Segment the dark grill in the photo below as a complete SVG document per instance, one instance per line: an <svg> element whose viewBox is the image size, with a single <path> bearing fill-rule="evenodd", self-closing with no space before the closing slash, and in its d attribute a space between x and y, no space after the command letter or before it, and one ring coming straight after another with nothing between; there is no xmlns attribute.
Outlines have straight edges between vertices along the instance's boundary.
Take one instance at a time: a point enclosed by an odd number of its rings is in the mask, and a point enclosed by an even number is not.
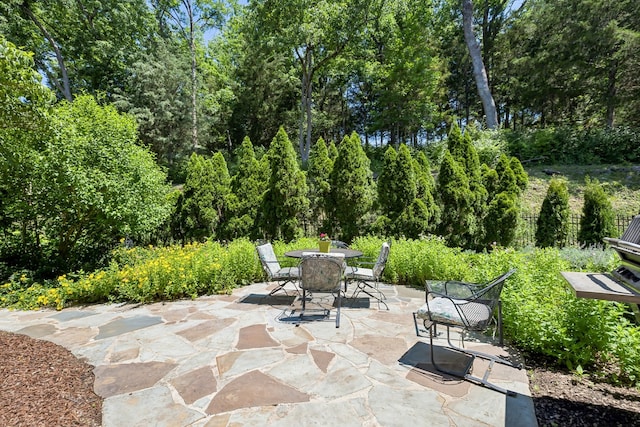
<svg viewBox="0 0 640 427"><path fill-rule="evenodd" d="M611 238L605 238L605 241L619 254L621 261L621 265L612 272L613 276L620 281L636 288L640 288L640 215L636 215L632 220L628 227L619 239Z"/></svg>

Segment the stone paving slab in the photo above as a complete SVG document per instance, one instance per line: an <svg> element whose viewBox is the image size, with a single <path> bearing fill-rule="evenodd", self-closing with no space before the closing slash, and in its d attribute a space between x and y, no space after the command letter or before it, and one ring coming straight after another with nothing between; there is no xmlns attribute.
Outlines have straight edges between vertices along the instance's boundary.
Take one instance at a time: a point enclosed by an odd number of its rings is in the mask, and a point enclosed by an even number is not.
<svg viewBox="0 0 640 427"><path fill-rule="evenodd" d="M0 310L0 329L58 343L95 366L95 392L104 397L103 426L189 426L200 427L254 425L292 426L307 425L378 426L428 425L433 426L537 426L526 371L495 364L489 380L516 393L513 397L440 373L430 365L428 338L416 338L412 314L424 301L424 292L399 286L383 285L389 310L366 298L359 298L342 307L340 328L335 328L335 309L328 319L300 323L290 319L296 301L289 295L268 296L273 284L260 283L235 290L231 295L201 297L197 299L145 305L112 304L70 308L60 311L25 312ZM473 336L465 344L495 354L515 355L492 345L490 336ZM436 354L453 366L465 362L441 349L444 339L436 338ZM484 362L476 360L473 372L483 372Z"/></svg>

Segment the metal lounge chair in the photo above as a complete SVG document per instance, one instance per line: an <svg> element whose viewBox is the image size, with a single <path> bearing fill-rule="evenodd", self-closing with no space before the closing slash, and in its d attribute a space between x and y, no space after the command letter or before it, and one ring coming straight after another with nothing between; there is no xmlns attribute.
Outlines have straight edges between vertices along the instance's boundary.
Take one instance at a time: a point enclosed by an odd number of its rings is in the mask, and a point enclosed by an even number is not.
<svg viewBox="0 0 640 427"><path fill-rule="evenodd" d="M381 247L378 257L372 268L365 268L358 266L348 266L345 275L345 283L356 282L356 288L351 297L352 299L357 297L360 293L364 293L377 300L379 309L381 303L385 306L388 311L389 308L385 301L386 297L384 293L379 288L379 284L387 262L390 250L389 244L385 241Z"/></svg>
<svg viewBox="0 0 640 427"><path fill-rule="evenodd" d="M514 395L514 393L488 382L488 377L495 362L520 369L522 368L503 358L496 356L464 348L464 333L471 331L485 331L494 319L494 311L497 311L497 328L499 335L499 344L503 345L502 328L502 319L500 295L506 280L516 272L514 268L486 284L475 284L456 281L440 282L437 291L432 289L428 281L426 288L426 302L417 312L413 313L416 335L421 337L418 321L422 320L424 328L429 330L431 364L439 371L477 383L484 386L509 395ZM447 341L448 345L443 348L459 353L470 356L466 366L462 372L449 370L437 364L434 355L434 347L433 338L437 334L436 327L439 323L447 328ZM471 368L476 357L484 359L490 362L485 374L482 378L471 375ZM451 327L462 329L462 348L451 344L450 332Z"/></svg>
<svg viewBox="0 0 640 427"><path fill-rule="evenodd" d="M300 321L304 320L305 312L307 309L308 298L310 303L314 296L319 293L328 293L335 296L333 305L337 306L336 323L336 328L340 327L340 314L342 294L341 287L346 264L342 253L318 253L304 252L299 266L300 272L300 286L302 290L302 309L300 313ZM321 308L323 317L329 317L331 309Z"/></svg>
<svg viewBox="0 0 640 427"><path fill-rule="evenodd" d="M300 276L298 267L281 267L273 249L272 243L267 243L256 247L256 249L261 263L269 282L278 282L279 286L272 290L269 294L270 296L281 290L288 294L284 286L288 283L292 283L296 286L296 281L299 280Z"/></svg>

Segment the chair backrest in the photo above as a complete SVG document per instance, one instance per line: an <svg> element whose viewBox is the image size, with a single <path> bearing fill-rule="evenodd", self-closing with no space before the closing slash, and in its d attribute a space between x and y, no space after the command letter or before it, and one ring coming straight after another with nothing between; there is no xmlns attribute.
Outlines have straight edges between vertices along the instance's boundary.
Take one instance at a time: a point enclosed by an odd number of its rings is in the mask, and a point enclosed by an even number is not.
<svg viewBox="0 0 640 427"><path fill-rule="evenodd" d="M345 268L344 254L340 253L318 253L304 252L299 266L300 274L300 286L302 289L320 292L332 292L339 291L341 287L341 282Z"/></svg>
<svg viewBox="0 0 640 427"><path fill-rule="evenodd" d="M388 258L390 250L390 245L386 242L384 242L381 247L381 249L377 260L372 270L373 271L373 275L378 281L380 278L385 268Z"/></svg>
<svg viewBox="0 0 640 427"><path fill-rule="evenodd" d="M269 278L272 278L281 268L274 251L271 243L267 243L256 247L258 255L264 270Z"/></svg>
<svg viewBox="0 0 640 427"><path fill-rule="evenodd" d="M483 288L478 291L475 296L469 299L470 302L479 303L488 307L490 312L492 313L500 301L500 296L506 280L517 270L512 269L493 280ZM459 306L469 323L475 325L474 329L482 330L487 327L491 319L485 317L486 309L477 310L481 307L477 304L464 304Z"/></svg>

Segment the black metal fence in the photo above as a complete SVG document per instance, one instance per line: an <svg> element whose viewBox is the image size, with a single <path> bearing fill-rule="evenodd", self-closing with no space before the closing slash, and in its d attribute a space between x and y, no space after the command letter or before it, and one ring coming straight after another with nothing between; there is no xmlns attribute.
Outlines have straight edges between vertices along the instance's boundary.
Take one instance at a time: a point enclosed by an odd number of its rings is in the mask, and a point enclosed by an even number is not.
<svg viewBox="0 0 640 427"><path fill-rule="evenodd" d="M538 215L522 215L520 224L516 241L518 246L531 246L535 245L535 234L537 226ZM571 214L569 220L569 232L565 246L579 246L577 237L578 235L580 223L580 215L576 214ZM619 237L625 231L632 219L634 215L616 215L614 220L618 235L610 237Z"/></svg>

